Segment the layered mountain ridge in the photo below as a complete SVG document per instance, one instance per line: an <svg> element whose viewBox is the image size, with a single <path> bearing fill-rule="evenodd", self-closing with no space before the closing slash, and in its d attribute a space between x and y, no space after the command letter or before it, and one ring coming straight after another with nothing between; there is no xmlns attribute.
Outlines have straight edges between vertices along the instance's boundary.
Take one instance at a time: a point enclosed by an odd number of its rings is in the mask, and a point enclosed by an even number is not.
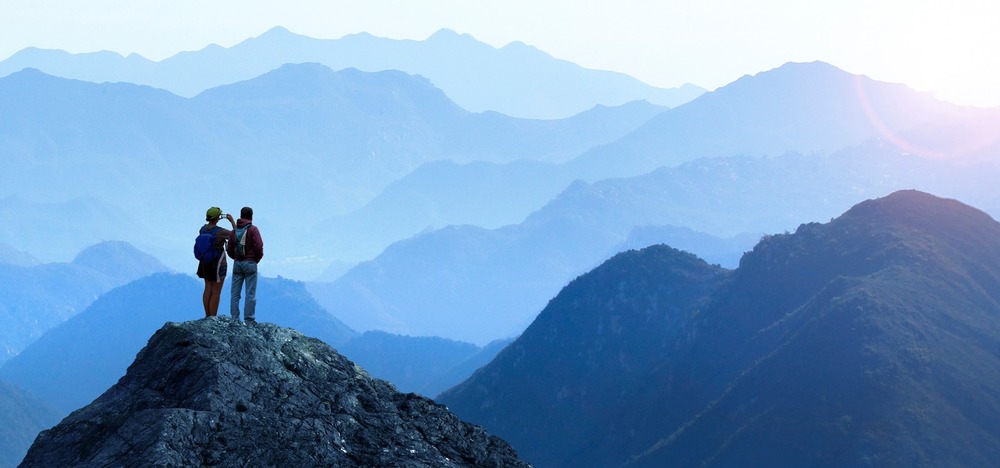
<svg viewBox="0 0 1000 468"><path fill-rule="evenodd" d="M170 270L153 257L126 243L109 241L93 245L79 252L73 262L41 264L29 262L25 264L0 262L0 366L16 355L45 332L86 309L99 296L112 289L148 275Z"/></svg>
<svg viewBox="0 0 1000 468"><path fill-rule="evenodd" d="M0 466L17 466L26 453L37 433L57 423L59 419L55 411L33 396L19 388L0 380Z"/></svg>
<svg viewBox="0 0 1000 468"><path fill-rule="evenodd" d="M774 69L747 76L660 115L613 143L596 147L576 158L571 165L585 179L634 176L662 167L671 167L697 159L736 156L780 156L789 152L805 154L828 154L878 138L918 157L952 158L972 154L998 141L1000 116L997 110L965 107L939 101L927 93L919 93L902 84L884 82L845 72L829 64L818 62L788 63Z"/></svg>
<svg viewBox="0 0 1000 468"><path fill-rule="evenodd" d="M108 52L72 54L57 50L25 49L0 62L0 77L28 67L40 69L50 74L95 82L128 82L153 86L191 97L207 89L252 78L289 63L318 62L335 69L355 68L367 71L399 70L428 78L464 108L474 112L493 111L524 118L564 118L599 105L615 106L639 99L671 107L695 98L706 90L690 84L670 89L653 87L621 73L586 69L569 62L556 59L533 47L520 43L513 43L498 49L476 40L469 35L442 29L423 41L386 39L363 33L337 39L315 39L293 33L277 26L258 37L249 39L229 48L209 46L199 51L183 52L157 63L135 55L124 57Z"/></svg>
<svg viewBox="0 0 1000 468"><path fill-rule="evenodd" d="M180 258L190 247L177 241L197 232L198 213L213 205L232 211L247 205L254 206L272 244L270 259L275 260L319 258L329 261L331 252L301 252L315 247L308 235L302 247L301 223L310 225L356 208L422 164L437 160L507 162L516 160L563 161L599 143L614 141L662 108L628 105L620 111L597 109L566 120L521 120L494 113L475 114L461 109L423 78L396 71L372 73L349 69L337 72L318 64L287 65L254 79L214 89L189 100L158 89L123 83L97 84L54 77L31 69L0 78L0 151L6 155L6 171L0 173L0 208L13 219L26 221L21 229L0 228L4 243L32 253L44 261L68 258L89 243L115 238L128 241L165 259ZM106 222L88 226L85 217L72 213L52 220L57 229L41 229L31 222L41 209L65 211L67 200L80 200L71 206ZM230 183L242 183L247 190L217 190ZM276 221L294 211L300 223ZM267 183L251 184L254 175L267 174ZM273 262L286 276L294 266ZM288 200L310 200L306 213L299 205Z"/></svg>
<svg viewBox="0 0 1000 468"><path fill-rule="evenodd" d="M469 380L439 397L456 413L505 437L527 460L538 466L607 466L854 465L976 466L996 459L1000 425L1000 277L1000 223L968 205L914 191L905 191L861 203L827 224L804 224L794 233L765 237L732 273L713 270L663 246L621 254L565 288L517 340Z"/></svg>
<svg viewBox="0 0 1000 468"><path fill-rule="evenodd" d="M150 335L168 321L204 317L201 300L203 287L198 280L188 275L160 273L142 278L103 294L83 311L48 331L0 368L0 378L20 386L47 402L63 415L89 403L120 378ZM258 285L257 319L302 330L336 347L345 343L357 333L334 318L318 305L299 283L279 278L260 278ZM218 313L229 316L229 295L225 293Z"/></svg>

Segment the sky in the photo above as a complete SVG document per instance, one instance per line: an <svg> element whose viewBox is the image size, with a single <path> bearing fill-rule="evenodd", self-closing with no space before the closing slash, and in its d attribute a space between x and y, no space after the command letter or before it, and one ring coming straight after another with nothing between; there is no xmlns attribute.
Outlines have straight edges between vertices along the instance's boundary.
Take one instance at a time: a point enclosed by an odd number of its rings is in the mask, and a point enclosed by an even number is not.
<svg viewBox="0 0 1000 468"><path fill-rule="evenodd" d="M1000 2L993 0L614 0L289 0L283 1L231 0L0 0L0 60L30 46L79 52L106 50L161 60L181 51L198 50L212 43L229 47L278 25L308 37L334 39L362 31L387 38L423 40L442 27L467 34L498 48L517 40L584 67L624 72L654 86L673 87L689 82L712 90L744 75L772 69L788 62L825 61L845 70L881 80L905 83L917 90L934 92L938 97L962 104L1000 107Z"/></svg>

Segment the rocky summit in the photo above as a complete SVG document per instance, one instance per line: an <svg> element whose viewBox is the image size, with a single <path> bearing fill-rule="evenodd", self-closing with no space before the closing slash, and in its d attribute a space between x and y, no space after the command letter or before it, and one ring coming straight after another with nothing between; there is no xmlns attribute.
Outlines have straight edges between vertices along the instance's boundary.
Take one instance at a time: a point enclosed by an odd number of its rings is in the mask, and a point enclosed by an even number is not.
<svg viewBox="0 0 1000 468"><path fill-rule="evenodd" d="M167 324L154 334L120 381L85 408L77 410L52 429L41 432L20 466L410 466L528 466L505 441L457 418L444 407L420 395L399 393L391 384L374 378L323 342L288 328L262 323L254 326L222 317Z"/></svg>

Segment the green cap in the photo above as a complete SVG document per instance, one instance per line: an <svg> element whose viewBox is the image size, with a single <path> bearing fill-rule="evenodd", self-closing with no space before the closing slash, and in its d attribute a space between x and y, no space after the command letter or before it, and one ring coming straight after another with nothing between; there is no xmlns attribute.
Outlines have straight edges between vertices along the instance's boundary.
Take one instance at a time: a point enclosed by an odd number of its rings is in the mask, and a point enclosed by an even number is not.
<svg viewBox="0 0 1000 468"><path fill-rule="evenodd" d="M217 207L212 207L207 210L206 215L206 220L209 221L220 218L222 213L221 208Z"/></svg>

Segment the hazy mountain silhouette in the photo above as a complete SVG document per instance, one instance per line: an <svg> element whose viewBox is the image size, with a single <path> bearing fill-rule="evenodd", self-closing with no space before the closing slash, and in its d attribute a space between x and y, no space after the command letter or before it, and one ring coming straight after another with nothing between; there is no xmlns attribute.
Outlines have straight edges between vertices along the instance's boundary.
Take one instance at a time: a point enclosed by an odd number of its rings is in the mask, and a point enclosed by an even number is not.
<svg viewBox="0 0 1000 468"><path fill-rule="evenodd" d="M73 263L49 263L24 266L5 263L0 263L0 364L11 358L48 330L88 307L97 297L113 288L137 279L167 269L150 256L123 242L104 242L90 247L80 252Z"/></svg>
<svg viewBox="0 0 1000 468"><path fill-rule="evenodd" d="M70 415L56 426L39 434L21 465L26 466L103 466L176 465L181 466L236 465L289 466L426 466L527 467L506 442L456 418L444 407L418 395L398 393L391 385L371 377L324 342L288 328L262 323L253 327L222 317L163 325L136 356L125 375L94 402Z"/></svg>
<svg viewBox="0 0 1000 468"><path fill-rule="evenodd" d="M101 273L109 277L118 284L124 284L139 278L158 272L166 272L170 270L153 256L140 251L130 244L122 241L105 241L82 250L74 259L73 263Z"/></svg>
<svg viewBox="0 0 1000 468"><path fill-rule="evenodd" d="M602 161L594 172L577 162L555 167L524 161L502 166L491 165L516 160L556 161L616 139L657 111L636 103L617 109L597 109L564 121L515 120L495 113L473 114L461 110L424 79L394 72L368 74L351 69L336 73L320 65L287 66L250 81L210 90L191 100L154 89L124 84L99 85L50 77L31 70L0 79L0 94L5 110L0 127L11 170L0 174L0 187L23 198L2 199L24 224L9 224L2 241L23 250L68 258L85 245L131 232L128 240L177 269L188 268L190 241L205 205L219 205L231 210L250 203L261 215L258 223L270 235L270 266L280 273L312 278L331 261L368 259L389 243L432 226L485 223L496 206L496 225L516 222L575 178L593 181L629 168L635 160L644 168L666 162L643 157L687 145L713 145L726 141L767 143L769 151L810 141L797 130L786 135L757 130L766 116L777 130L811 120L810 132L832 131L814 140L832 148L872 134L869 127L851 122L858 111L826 112L835 100L862 83L871 103L904 102L912 112L886 120L899 128L914 122L908 141L941 148L960 140L981 149L969 152L986 158L998 148L996 111L978 119L979 112L933 102L900 86L873 82L820 63L794 64L746 78L677 109L668 110L612 146L642 139L651 145L640 154L614 150L623 158L607 169ZM238 168L249 166L269 178L249 191L213 190ZM674 221L643 223L679 225L725 237L742 232L774 232L773 227L721 231ZM72 209L69 217L53 216L56 230L31 221L32 215ZM770 218L785 212L764 207L740 211L743 218ZM873 194L852 194L852 199L836 205L834 215L860 199ZM20 200L65 200L88 196L69 204L49 205ZM784 222L793 226L806 218L789 212ZM300 222L278 222L293 212ZM659 136L683 139L681 143L657 140ZM678 130L680 124L697 126L697 131ZM309 200L309 213L304 215L300 200ZM426 163L446 159L470 164ZM688 158L701 153L677 150ZM716 117L725 124L715 133ZM819 104L805 106L814 94ZM435 177L447 177L444 183L433 184ZM411 179L399 180L421 166ZM114 200L116 207L95 200Z"/></svg>
<svg viewBox="0 0 1000 468"><path fill-rule="evenodd" d="M174 259L190 259L190 244L205 207L214 205L233 210L248 204L255 207L272 242L271 259L303 258L301 223L272 222L278 214L294 213L307 224L359 207L389 184L427 162L438 160L506 162L519 159L562 160L598 144L610 142L650 117L657 108L634 103L620 110L597 109L564 121L523 120L492 113L475 114L462 110L425 79L394 71L368 73L352 70L336 72L317 64L288 65L255 79L207 91L189 100L158 89L128 84L95 84L52 77L30 69L0 79L0 151L7 155L5 172L0 173L0 196L10 195L0 208L25 218L24 228L12 223L4 231L4 242L29 252L59 252L68 257L85 245L130 233L135 238L125 238L177 268L183 265ZM237 173L268 174L264 183L251 184ZM41 213L51 217L55 226L26 222ZM243 181L248 190L217 190L231 181ZM56 215L77 205L79 209L63 219ZM301 213L301 200L309 200L309 214ZM46 205L76 199L70 204Z"/></svg>
<svg viewBox="0 0 1000 468"><path fill-rule="evenodd" d="M405 177L391 184L380 194L361 208L318 224L311 229L313 239L322 241L315 249L346 258L362 260L373 258L394 242L411 237L430 228L440 228L451 225L473 225L491 229L520 222L531 212L548 202L572 181L567 174L551 164L532 161L520 161L504 164L481 162L459 164L449 161L438 161L423 165ZM350 253L354 257L346 257L345 253Z"/></svg>
<svg viewBox="0 0 1000 468"><path fill-rule="evenodd" d="M0 380L0 466L7 467L17 466L27 452L37 433L57 423L59 419L56 413L48 405L18 388Z"/></svg>
<svg viewBox="0 0 1000 468"><path fill-rule="evenodd" d="M709 263L731 268L736 266L744 253L749 250L763 235L746 233L730 238L721 238L705 234L688 228L668 225L638 226L633 229L623 243L615 249L620 252L639 249L649 246L660 244L667 244L687 252L697 252L699 257Z"/></svg>
<svg viewBox="0 0 1000 468"><path fill-rule="evenodd" d="M6 244L0 243L0 263L17 266L32 266L40 263L36 258L29 253L12 247Z"/></svg>
<svg viewBox="0 0 1000 468"><path fill-rule="evenodd" d="M328 256L350 253L355 260L371 259L393 242L412 236L429 227L469 224L489 228L520 222L531 212L542 206L572 182L574 175L549 162L523 159L506 163L475 161L460 163L450 160L433 161L422 165L406 176L388 185L380 194L358 209L315 225L314 234L305 238L321 240L314 250ZM614 108L596 108L568 119L547 123L544 132L552 135L563 134L569 142L585 134L623 135L665 109L641 101ZM470 134L477 141L468 143L469 148L489 142L488 147L501 148L509 145L486 135ZM534 157L523 150L512 148L505 152L516 157ZM570 148L567 156L575 156L586 148ZM555 155L544 159L559 163L562 156ZM489 133L498 132L494 125Z"/></svg>
<svg viewBox="0 0 1000 468"><path fill-rule="evenodd" d="M596 265L623 247L636 223L626 216L613 218L600 211L592 215L584 211L560 212L554 210L530 217L525 223L489 230L473 226L452 226L429 232L393 244L375 259L359 264L332 283L309 283L307 287L320 304L354 329L362 330L379 329L403 334L439 336L484 345L493 340L517 336L566 282ZM736 258L753 245L756 237L729 244L733 250L727 255L717 249L723 242L710 236L689 231L664 229L656 241L673 240L689 249L703 247L722 258Z"/></svg>
<svg viewBox="0 0 1000 468"><path fill-rule="evenodd" d="M177 274L157 274L133 282L104 294L86 309L71 319L47 332L16 357L0 368L0 377L23 387L65 414L90 402L119 378L153 331L172 319L193 319L204 316L201 296L203 288L200 281L189 276ZM299 283L280 279L262 278L258 285L257 320L263 322L273 322L295 326L333 345L341 345L356 334L317 305ZM228 315L228 287L225 287L219 315Z"/></svg>
<svg viewBox="0 0 1000 468"><path fill-rule="evenodd" d="M392 382L401 392L415 392L432 397L449 387L466 379L475 369L470 370L467 374L458 376L449 383L441 383L439 379L482 350L473 344L436 337L421 337L396 335L378 331L369 331L354 338L338 348L339 352L364 368L372 376Z"/></svg>
<svg viewBox="0 0 1000 468"><path fill-rule="evenodd" d="M941 159L941 155L983 160L997 154L1000 146L1000 111L964 108L942 103L897 84L877 82L818 62L807 64L791 64L741 80L680 107L659 114L642 127L614 143L598 147L567 164L553 166L528 162L500 165L478 163L461 165L444 162L428 164L393 184L364 207L323 225L344 251L352 243L371 255L392 241L428 228L455 224L470 224L490 228L521 221L530 209L536 209L574 179L594 182L615 175L637 175L664 165L672 167L681 162L707 156L779 157L793 151L812 159L864 145L882 146L920 158ZM846 166L835 170L822 160L810 171L811 160L803 159L790 169L825 188L834 185L823 178L868 179L858 190L834 189L830 209L810 210L816 200L808 195L782 202L786 204L802 201L796 210L780 210L760 205L756 191L780 192L785 185L761 182L750 192L721 187L719 194L702 191L695 180L712 178L715 171L734 177L733 186L744 188L755 179L783 179L781 173L753 172L756 161L746 160L731 168L711 161L679 170L685 178L657 188L662 192L683 193L683 200L676 200L673 219L648 222L679 225L727 237L745 231L762 232L791 228L819 210L826 220L867 196L882 195L910 185L891 186L876 193L863 193L873 184L882 183ZM732 223L729 216L705 216L704 196L711 196L719 209L731 204L742 222ZM710 218L713 223L685 224L690 217ZM654 212L670 197L649 205ZM624 184L608 181L603 184L620 188ZM905 165L925 163L903 160ZM793 180L795 187L807 187Z"/></svg>
<svg viewBox="0 0 1000 468"><path fill-rule="evenodd" d="M777 156L790 151L805 154L829 153L878 138L916 155L955 156L976 151L1000 138L998 110L962 107L938 101L929 94L916 92L904 85L876 81L860 75L853 75L822 62L789 63L775 69L744 77L684 105L663 113L618 141L588 151L571 164L581 178L589 179L638 175L663 166L673 166L703 157L752 156ZM927 138L927 132L941 134L937 140ZM937 132L930 129L946 129L950 132ZM965 129L965 135L953 130Z"/></svg>
<svg viewBox="0 0 1000 468"><path fill-rule="evenodd" d="M994 214L1000 213L1000 198L992 180L1000 175L1000 166L995 158L963 158L947 160L921 157L903 152L893 145L874 140L863 145L852 147L827 155L786 154L770 158L737 157L701 159L675 167L665 167L640 176L574 184L532 216L548 217L556 213L566 216L589 216L604 220L603 224L614 224L614 220L629 219L636 225L668 225L681 226L720 237L727 237L745 233L779 232L792 229L805 220L829 220L863 199L883 196L900 189L914 188L968 201Z"/></svg>
<svg viewBox="0 0 1000 468"><path fill-rule="evenodd" d="M0 199L0 217L8 221L0 225L0 237L7 244L34 259L19 263L24 266L45 262L70 261L83 249L110 239L122 239L134 237L138 244L153 246L163 241L160 233L139 223L137 217L110 204L88 196L74 197L67 193L52 197L53 202L33 202L17 194ZM22 179L15 184L23 186L26 180L36 175L35 170L25 173L4 172L0 177L6 180ZM61 187L49 186L49 192L61 192ZM28 169L11 162L12 170ZM15 190L15 185L5 185L4 189ZM30 188L28 195L41 195ZM63 198L68 201L56 201L55 198ZM48 199L47 195L35 199ZM20 264L8 261L3 263ZM52 180L59 179L53 175ZM155 249L144 250L151 252Z"/></svg>
<svg viewBox="0 0 1000 468"><path fill-rule="evenodd" d="M1000 454L1000 392L1000 225L983 212L957 202L914 191L904 191L859 204L827 224L803 224L795 233L766 237L743 260L731 275L664 246L619 255L565 287L521 337L466 382L439 397L458 414L503 436L535 466L726 466L987 465Z"/></svg>
<svg viewBox="0 0 1000 468"><path fill-rule="evenodd" d="M471 376L474 372L483 367L494 359L499 352L515 340L513 338L507 338L493 341L482 347L479 351L436 378L424 387L429 394L438 394L450 388L463 382Z"/></svg>
<svg viewBox="0 0 1000 468"><path fill-rule="evenodd" d="M96 82L131 82L168 90L183 96L193 96L207 89L256 77L288 63L318 62L336 70L354 68L369 71L400 70L410 74L425 76L463 108L476 112L489 110L526 118L565 118L600 104L614 106L637 100L644 100L671 107L689 101L706 90L689 84L673 89L654 88L622 73L586 69L556 58L518 41L498 49L478 41L469 35L442 30L423 41L386 39L363 33L332 40L315 39L295 34L279 27L229 48L212 45L195 52L183 52L159 62L154 62L136 55L124 57L108 52L69 54L61 50L25 49L0 62L0 77L28 68L36 68L52 75Z"/></svg>
<svg viewBox="0 0 1000 468"><path fill-rule="evenodd" d="M381 255L352 269L329 285L309 284L309 289L322 305L357 330L381 329L403 334L436 335L482 344L497 338L517 335L564 284L616 252L657 243L668 243L728 267L735 267L738 259L763 233L786 232L804 221L829 220L865 198L879 197L908 186L967 200L993 213L1000 213L995 181L1000 175L1000 166L993 160L935 160L902 153L894 146L875 141L829 155L786 155L769 158L738 157L705 159L631 178L612 179L591 183L577 182L520 224L489 230L471 226L454 226L424 233L388 247ZM649 239L632 233L636 230L657 235Z"/></svg>

